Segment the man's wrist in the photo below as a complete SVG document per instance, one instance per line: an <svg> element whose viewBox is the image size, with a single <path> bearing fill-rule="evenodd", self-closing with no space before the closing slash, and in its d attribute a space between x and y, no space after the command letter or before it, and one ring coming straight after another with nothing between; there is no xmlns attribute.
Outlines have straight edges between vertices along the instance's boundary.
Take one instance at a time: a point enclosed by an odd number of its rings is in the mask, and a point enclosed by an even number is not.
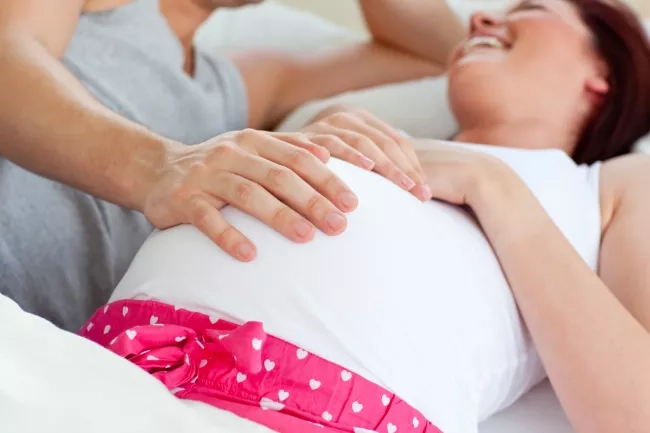
<svg viewBox="0 0 650 433"><path fill-rule="evenodd" d="M107 172L109 180L117 188L120 199L118 204L127 208L143 212L149 195L159 181L173 156L179 152L185 145L157 136L150 136L138 143L134 143L135 149L126 167L112 166Z"/></svg>

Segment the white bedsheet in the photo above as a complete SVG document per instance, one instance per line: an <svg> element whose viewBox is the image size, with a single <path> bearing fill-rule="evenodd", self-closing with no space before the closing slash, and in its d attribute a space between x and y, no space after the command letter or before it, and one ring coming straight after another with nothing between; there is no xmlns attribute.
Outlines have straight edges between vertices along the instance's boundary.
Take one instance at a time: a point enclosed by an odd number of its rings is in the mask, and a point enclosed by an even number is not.
<svg viewBox="0 0 650 433"><path fill-rule="evenodd" d="M570 425L549 382L545 381L527 394L511 407L487 420L480 427L480 433L576 433Z"/></svg>

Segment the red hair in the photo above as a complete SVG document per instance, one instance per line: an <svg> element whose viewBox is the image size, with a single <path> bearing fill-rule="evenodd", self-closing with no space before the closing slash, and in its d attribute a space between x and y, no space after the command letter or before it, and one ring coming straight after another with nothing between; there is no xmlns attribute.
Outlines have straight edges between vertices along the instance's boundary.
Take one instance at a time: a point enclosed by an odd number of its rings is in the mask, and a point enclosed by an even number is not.
<svg viewBox="0 0 650 433"><path fill-rule="evenodd" d="M618 0L566 0L576 6L583 21L591 31L594 38L596 49L609 68L608 84L609 90L602 105L597 108L585 126L573 156L576 163L591 163L629 153L638 139L650 132L650 46L647 33L637 16L630 8Z"/></svg>

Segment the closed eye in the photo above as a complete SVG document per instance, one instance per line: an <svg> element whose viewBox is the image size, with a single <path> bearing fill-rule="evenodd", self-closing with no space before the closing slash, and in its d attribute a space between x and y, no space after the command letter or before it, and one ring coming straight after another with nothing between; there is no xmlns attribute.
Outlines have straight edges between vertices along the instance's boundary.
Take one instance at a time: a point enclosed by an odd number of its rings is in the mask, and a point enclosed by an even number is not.
<svg viewBox="0 0 650 433"><path fill-rule="evenodd" d="M533 10L549 10L544 5L534 0L524 0L510 10L509 13L510 14L518 12Z"/></svg>

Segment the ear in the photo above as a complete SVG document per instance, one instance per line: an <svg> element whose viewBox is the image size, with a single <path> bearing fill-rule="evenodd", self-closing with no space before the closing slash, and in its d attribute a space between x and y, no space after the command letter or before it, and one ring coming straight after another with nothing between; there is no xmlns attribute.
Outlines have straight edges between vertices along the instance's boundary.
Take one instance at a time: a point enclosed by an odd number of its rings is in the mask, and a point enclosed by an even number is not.
<svg viewBox="0 0 650 433"><path fill-rule="evenodd" d="M609 85L606 79L602 77L595 77L587 80L585 84L585 89L589 96L597 100L604 98L607 94L609 90Z"/></svg>

